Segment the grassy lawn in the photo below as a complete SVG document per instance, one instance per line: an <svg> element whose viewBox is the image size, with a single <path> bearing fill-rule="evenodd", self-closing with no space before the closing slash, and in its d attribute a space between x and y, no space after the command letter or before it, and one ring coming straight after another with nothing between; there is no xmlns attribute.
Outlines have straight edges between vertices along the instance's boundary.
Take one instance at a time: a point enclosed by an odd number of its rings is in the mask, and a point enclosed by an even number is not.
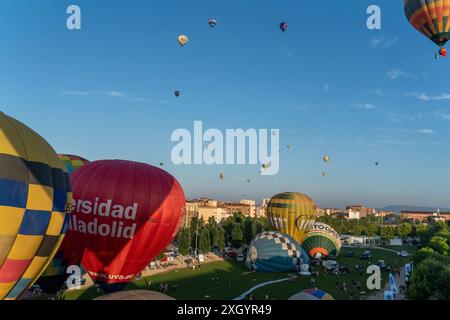
<svg viewBox="0 0 450 320"><path fill-rule="evenodd" d="M386 251L382 250L370 249L372 257L369 261L360 260L359 255L369 249L361 248L343 248L339 257L337 258L337 262L341 265L352 267L352 272L344 276L325 275L322 267L315 267L315 270L319 272L319 276L315 278L315 287L316 287L331 294L335 299L342 300L346 300L350 299L350 291L352 291L352 281L360 282L362 290L353 292L353 299L358 299L363 295L369 295L374 294L367 289L366 282L369 275L365 273L362 274L354 269L354 266L358 264L364 266L364 272L368 265L374 264L379 260L383 260L394 269L402 267L405 263L409 261L408 258L397 257L396 253ZM301 291L312 287L310 283L311 277L301 277L293 284L287 282L276 284L258 289L254 293L255 299L265 299L267 295L271 299L285 300L297 293ZM388 272L382 270L382 289L388 281ZM342 283L346 282L347 293L336 287L336 282ZM345 256L348 251L353 251L354 257L347 257Z"/></svg>
<svg viewBox="0 0 450 320"><path fill-rule="evenodd" d="M160 283L168 283L170 287L174 285L178 286L176 290L169 290L168 295L177 299L198 300L208 300L233 299L257 284L268 281L286 278L286 273L273 274L269 273L249 273L244 264L229 260L231 261L216 262L202 265L200 269L194 271L190 269L181 269L159 274L135 281L127 285L124 290L147 289L157 291ZM364 291L367 275L354 271L345 276L324 275L322 268L316 267L320 277L316 277L316 287L328 292L337 299L349 299L349 292L345 293L336 288L336 281L345 282L350 290L352 280L360 281ZM265 299L266 295L271 299L286 299L298 292L310 287L310 277L299 277L295 284L284 282L257 289L254 294L257 299ZM357 248L344 248L337 260L339 264L353 267L357 264L369 265L369 261L359 260L359 254L366 250ZM402 266L408 259L397 257L395 253L382 250L372 250L372 258L370 262L374 264L381 258L389 265L395 268ZM79 299L91 299L103 294L92 287L84 290L67 291L64 295L64 299L70 300ZM382 277L383 281L382 288L388 279L388 274L384 271ZM346 251L354 251L354 257L350 258L345 257ZM212 281L212 275L219 275L220 279L219 283ZM355 300L359 298L361 294L357 292L354 296Z"/></svg>

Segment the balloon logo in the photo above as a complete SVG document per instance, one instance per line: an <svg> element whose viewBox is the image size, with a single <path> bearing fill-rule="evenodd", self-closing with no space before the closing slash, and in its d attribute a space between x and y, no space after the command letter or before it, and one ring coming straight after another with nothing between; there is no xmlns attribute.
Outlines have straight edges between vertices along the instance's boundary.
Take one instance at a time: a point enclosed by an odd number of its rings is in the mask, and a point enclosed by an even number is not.
<svg viewBox="0 0 450 320"><path fill-rule="evenodd" d="M69 215L66 211L71 201L71 190L69 178L55 151L42 137L23 124L0 112L0 299L13 300L34 283L53 257L64 237L68 225Z"/></svg>
<svg viewBox="0 0 450 320"><path fill-rule="evenodd" d="M185 207L185 198L183 190L177 180L165 171L147 164L118 160L105 160L93 162L77 170L71 177L73 188L72 212L70 224L71 230L74 234L78 244L84 248L82 264L93 280L97 283L120 283L129 282L138 274L161 252L170 244L176 234L181 223Z"/></svg>

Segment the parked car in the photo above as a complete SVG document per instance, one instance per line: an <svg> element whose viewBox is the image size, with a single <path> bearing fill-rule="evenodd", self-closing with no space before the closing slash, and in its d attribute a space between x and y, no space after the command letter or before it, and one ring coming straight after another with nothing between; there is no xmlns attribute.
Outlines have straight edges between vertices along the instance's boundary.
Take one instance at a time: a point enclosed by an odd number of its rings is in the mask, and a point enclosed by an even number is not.
<svg viewBox="0 0 450 320"><path fill-rule="evenodd" d="M324 263L325 271L330 272L328 271L333 271L337 269L339 269L339 264L337 262L332 260L327 260L329 261L324 261Z"/></svg>
<svg viewBox="0 0 450 320"><path fill-rule="evenodd" d="M384 260L377 260L379 261L375 264L377 265L381 268L379 269L386 269L386 264Z"/></svg>
<svg viewBox="0 0 450 320"><path fill-rule="evenodd" d="M401 257L408 257L409 255L409 253L405 251L399 251L401 252L397 252L397 255Z"/></svg>
<svg viewBox="0 0 450 320"><path fill-rule="evenodd" d="M236 261L239 262L244 262L245 259L243 254L239 254L238 256L237 254Z"/></svg>
<svg viewBox="0 0 450 320"><path fill-rule="evenodd" d="M370 256L364 253L360 254L359 258L362 260L369 260L370 258Z"/></svg>
<svg viewBox="0 0 450 320"><path fill-rule="evenodd" d="M346 253L346 257L353 257L354 253L351 251L350 251Z"/></svg>
<svg viewBox="0 0 450 320"><path fill-rule="evenodd" d="M370 259L371 257L371 251L364 251L364 254L368 256Z"/></svg>

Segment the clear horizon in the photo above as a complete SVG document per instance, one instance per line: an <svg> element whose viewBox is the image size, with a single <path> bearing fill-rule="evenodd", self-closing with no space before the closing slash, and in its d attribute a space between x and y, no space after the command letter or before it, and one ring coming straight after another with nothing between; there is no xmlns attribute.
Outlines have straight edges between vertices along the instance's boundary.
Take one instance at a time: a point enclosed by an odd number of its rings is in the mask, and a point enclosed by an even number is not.
<svg viewBox="0 0 450 320"><path fill-rule="evenodd" d="M0 36L3 40L0 69L0 110L26 124L43 136L57 152L78 155L91 161L103 159L127 159L157 165L164 161L163 168L178 179L189 199L208 194L210 198L236 200L246 197L258 201L284 191L307 193L320 207L342 207L355 203L377 208L401 204L416 206L450 208L450 142L450 81L445 71L450 58L435 60L436 46L410 26L404 15L402 3L387 0L371 1L348 0L347 6L337 1L310 2L288 1L247 2L235 4L222 0L213 2L204 0L187 3L171 0L112 2L78 0L77 4L82 8L82 31L69 31L66 27L68 1L23 2L5 0L0 3ZM173 131L180 128L192 129L195 120L202 120L206 128L231 129L280 129L280 172L274 177L259 175L259 165L199 166L174 166L169 159L174 144L170 139ZM368 30L366 9L372 3L382 7L382 30ZM189 43L181 49L176 39L181 32L189 37ZM326 178L322 176L324 154L331 157ZM285 20L290 27L282 33L278 25ZM207 24L211 17L218 21L214 29ZM177 99L174 94L177 89L182 93Z"/></svg>

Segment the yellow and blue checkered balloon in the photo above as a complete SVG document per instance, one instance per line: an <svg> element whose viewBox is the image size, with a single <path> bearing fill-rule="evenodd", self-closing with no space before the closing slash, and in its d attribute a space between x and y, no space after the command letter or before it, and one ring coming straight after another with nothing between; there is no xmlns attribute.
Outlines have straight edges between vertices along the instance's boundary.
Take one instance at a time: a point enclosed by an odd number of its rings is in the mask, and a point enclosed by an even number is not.
<svg viewBox="0 0 450 320"><path fill-rule="evenodd" d="M5 299L12 300L16 298L34 283L50 262L60 245L67 230L70 215L67 211L72 195L68 175L62 163L53 149L42 137L20 122L0 112L0 300Z"/></svg>

